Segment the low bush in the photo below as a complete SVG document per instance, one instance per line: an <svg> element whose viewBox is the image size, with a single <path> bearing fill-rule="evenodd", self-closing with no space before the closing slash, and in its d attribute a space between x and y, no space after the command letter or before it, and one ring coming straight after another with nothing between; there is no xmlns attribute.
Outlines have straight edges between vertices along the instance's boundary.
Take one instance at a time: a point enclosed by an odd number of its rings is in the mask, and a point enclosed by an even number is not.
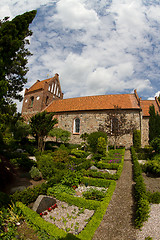
<svg viewBox="0 0 160 240"><path fill-rule="evenodd" d="M136 228L140 228L143 226L143 222L148 220L149 215L149 211L150 207L149 206L149 202L147 198L146 188L144 182L142 175L142 171L139 163L138 162L138 161L134 147L131 147L131 152L133 164L134 176L134 181L136 182L135 186L135 190L136 208L136 213L135 222Z"/></svg>
<svg viewBox="0 0 160 240"><path fill-rule="evenodd" d="M35 201L39 195L46 195L47 191L49 187L53 187L53 185L59 183L62 177L62 175L60 175L64 173L60 173L56 175L52 178L46 183L42 183L41 185L36 186L32 188L28 188L20 192L18 191L11 195L11 200L14 202L20 201L25 204L27 205Z"/></svg>
<svg viewBox="0 0 160 240"><path fill-rule="evenodd" d="M147 161L142 167L142 168L144 172L152 174L156 177L160 177L160 162L159 162L156 160L150 160L152 161Z"/></svg>
<svg viewBox="0 0 160 240"><path fill-rule="evenodd" d="M29 158L27 153L17 153L19 154L15 154L16 158L11 158L10 161L12 164L23 169L23 170L28 171L30 170L32 166L36 166L37 165L35 161ZM21 157L17 157L19 156Z"/></svg>
<svg viewBox="0 0 160 240"><path fill-rule="evenodd" d="M74 171L68 170L64 175L62 179L61 178L61 183L68 186L72 187L73 186L79 186L77 185L81 182L82 176L82 174L78 171Z"/></svg>
<svg viewBox="0 0 160 240"><path fill-rule="evenodd" d="M39 180L41 178L41 174L38 168L37 168L33 166L32 167L29 173L30 173L31 178L35 180Z"/></svg>
<svg viewBox="0 0 160 240"><path fill-rule="evenodd" d="M160 202L160 192L156 192L152 193L148 191L147 194L148 201L153 204L159 204Z"/></svg>
<svg viewBox="0 0 160 240"><path fill-rule="evenodd" d="M75 190L73 188L66 185L64 185L60 183L58 184L57 184L52 187L48 188L47 193L47 195L51 195L56 196L58 194L64 193L64 192L68 194L74 195L75 194Z"/></svg>
<svg viewBox="0 0 160 240"><path fill-rule="evenodd" d="M88 153L82 150L72 149L71 151L71 155L73 155L77 157L78 158L86 158L88 155Z"/></svg>
<svg viewBox="0 0 160 240"><path fill-rule="evenodd" d="M136 218L135 220L136 228L140 228L142 227L144 222L148 220L150 209L148 202L148 200L143 198L140 198L137 203Z"/></svg>
<svg viewBox="0 0 160 240"><path fill-rule="evenodd" d="M83 193L83 197L86 199L94 200L98 201L102 201L106 195L106 192L101 191L99 190L93 189L89 189L89 190Z"/></svg>

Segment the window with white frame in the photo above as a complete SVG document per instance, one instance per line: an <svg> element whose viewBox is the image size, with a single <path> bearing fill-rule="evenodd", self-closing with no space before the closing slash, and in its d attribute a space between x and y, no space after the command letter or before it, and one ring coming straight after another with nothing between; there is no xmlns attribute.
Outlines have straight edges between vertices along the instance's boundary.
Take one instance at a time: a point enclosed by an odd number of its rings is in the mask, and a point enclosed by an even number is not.
<svg viewBox="0 0 160 240"><path fill-rule="evenodd" d="M73 133L80 133L80 119L79 118L75 118L74 120L74 124Z"/></svg>

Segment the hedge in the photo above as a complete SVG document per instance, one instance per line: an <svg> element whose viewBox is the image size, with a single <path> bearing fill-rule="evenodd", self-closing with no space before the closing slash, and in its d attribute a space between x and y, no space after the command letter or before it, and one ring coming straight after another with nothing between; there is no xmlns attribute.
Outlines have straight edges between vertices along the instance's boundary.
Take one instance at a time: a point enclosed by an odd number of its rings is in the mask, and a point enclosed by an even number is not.
<svg viewBox="0 0 160 240"><path fill-rule="evenodd" d="M123 168L124 161L124 157L125 149L122 149L123 153L121 161L118 165L117 170L118 171L114 174L111 174L107 172L105 173L99 172L92 170L82 170L82 173L85 175L83 176L88 176L96 178L109 179L114 180L118 180L121 175ZM95 164L95 165L100 166L100 167L102 170L104 165L105 169L108 165L108 163L102 163L102 162L101 160L98 164L100 165ZM116 166L115 164L114 162L114 166Z"/></svg>
<svg viewBox="0 0 160 240"><path fill-rule="evenodd" d="M61 198L65 198L65 200L69 203L71 203L78 206L88 208L89 204L90 206L91 204L90 209L94 207L95 213L89 222L83 230L77 235L69 234L64 231L64 230L60 229L54 225L44 220L35 212L27 207L22 203L21 202L17 202L18 207L21 209L25 217L25 219L32 223L38 229L40 229L48 233L50 236L68 240L76 239L87 240L91 240L96 230L100 224L102 220L112 196L113 193L115 189L116 183L115 181L104 180L99 179L96 184L99 186L103 186L107 184L108 188L106 196L102 202L97 202L92 200L88 200L82 201L85 199L80 198L76 198L67 194L61 194L64 196L58 196ZM91 179L85 178L83 180L84 182L88 181L88 183L95 183L95 179Z"/></svg>
<svg viewBox="0 0 160 240"><path fill-rule="evenodd" d="M136 207L136 211L135 224L136 228L140 228L139 229L143 226L143 223L145 220L146 222L149 217L149 209L150 209L146 191L146 187L143 180L141 167L138 162L138 161L134 147L131 147L131 154L133 163L134 177L134 181L136 182L135 187L135 191Z"/></svg>

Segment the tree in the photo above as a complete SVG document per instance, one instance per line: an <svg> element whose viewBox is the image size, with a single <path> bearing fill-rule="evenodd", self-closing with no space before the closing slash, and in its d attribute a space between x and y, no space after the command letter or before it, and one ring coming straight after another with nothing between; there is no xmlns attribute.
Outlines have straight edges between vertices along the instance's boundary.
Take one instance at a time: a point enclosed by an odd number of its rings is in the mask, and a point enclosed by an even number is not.
<svg viewBox="0 0 160 240"><path fill-rule="evenodd" d="M14 133L14 138L19 141L22 141L24 139L30 134L31 130L29 124L27 124L23 121L22 120L18 120L15 124L13 128L12 129L13 135Z"/></svg>
<svg viewBox="0 0 160 240"><path fill-rule="evenodd" d="M40 151L44 151L45 147L45 140L48 135L49 132L57 122L58 122L56 118L53 118L54 114L55 113L48 113L45 111L43 112L37 113L36 115L31 118L30 123L32 134L36 139L38 143L38 150Z"/></svg>
<svg viewBox="0 0 160 240"><path fill-rule="evenodd" d="M98 143L98 139L101 137L105 139L106 143L107 141L107 134L105 132L101 131L96 131L98 132L93 132L90 134L89 135L87 139L87 141L89 145L93 152L97 152Z"/></svg>
<svg viewBox="0 0 160 240"><path fill-rule="evenodd" d="M159 116L158 111L156 114L154 105L152 105L151 107L150 105L149 112L150 115L149 120L149 142L150 142L155 138L160 136L160 114Z"/></svg>
<svg viewBox="0 0 160 240"><path fill-rule="evenodd" d="M29 25L33 20L36 14L36 11L30 11L32 12L27 12L14 18L12 21L8 21L8 19L3 19L5 20L0 22L0 103L3 104L11 100L11 98L22 100L22 96L18 93L23 90L23 86L28 80L24 77L29 69L26 67L27 61L27 57L31 55L31 54L25 46L27 44L30 42L25 38L32 35L32 33L29 29Z"/></svg>
<svg viewBox="0 0 160 240"><path fill-rule="evenodd" d="M67 143L68 142L71 135L71 133L69 131L61 129L62 128L57 128L58 127L51 129L51 130L48 135L52 137L56 137L56 142L59 141L65 143Z"/></svg>
<svg viewBox="0 0 160 240"><path fill-rule="evenodd" d="M133 132L136 128L136 127L133 120L128 120L126 113L117 106L114 106L114 110L111 110L108 114L107 118L105 119L105 123L100 125L99 128L99 130L104 131L108 134L107 135L114 138L114 148L116 148L119 140L123 135L133 133Z"/></svg>
<svg viewBox="0 0 160 240"><path fill-rule="evenodd" d="M30 11L32 12L27 12L14 18L12 21L9 21L7 16L3 21L0 21L0 107L1 105L0 112L0 134L5 131L6 127L17 118L16 108L16 104L14 104L12 99L22 100L22 96L18 93L23 90L23 87L27 80L25 76L28 70L26 66L27 62L27 57L31 55L25 46L30 43L25 37L31 36L32 32L29 29L29 25L33 20L36 14L36 11Z"/></svg>

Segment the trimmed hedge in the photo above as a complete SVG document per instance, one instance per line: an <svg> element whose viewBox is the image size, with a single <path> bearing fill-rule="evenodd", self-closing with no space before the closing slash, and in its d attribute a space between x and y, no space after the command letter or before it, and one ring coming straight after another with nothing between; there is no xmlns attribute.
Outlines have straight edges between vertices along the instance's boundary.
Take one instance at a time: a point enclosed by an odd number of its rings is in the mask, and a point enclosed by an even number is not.
<svg viewBox="0 0 160 240"><path fill-rule="evenodd" d="M122 158L120 163L118 164L117 171L115 174L111 174L107 172L105 173L99 172L92 170L82 170L82 172L84 175L90 177L88 176L95 178L100 178L105 179L118 180L121 175L123 168L124 161L124 157L125 149L120 150L123 152ZM100 166L101 169L106 168L107 168L108 164L111 166L110 163L102 163L102 161L101 161L94 165L99 166ZM114 167L116 166L114 162ZM112 162L111 164L113 164Z"/></svg>
<svg viewBox="0 0 160 240"><path fill-rule="evenodd" d="M148 200L147 198L146 187L143 180L141 166L139 165L136 153L134 147L131 147L131 152L133 164L134 176L134 181L136 182L135 187L136 208L136 213L135 224L136 228L140 228L139 229L143 226L143 223L145 220L146 222L149 217L149 209L150 209Z"/></svg>
<svg viewBox="0 0 160 240"><path fill-rule="evenodd" d="M35 223L35 227L44 231L48 233L50 236L68 240L76 239L87 240L91 240L96 230L100 224L102 220L112 196L113 193L115 189L116 183L117 182L113 181L98 179L97 183L96 181L97 180L93 179L84 178L83 181L86 182L93 184L95 183L99 186L108 186L108 188L106 196L102 202L97 202L92 200L88 200L82 201L85 199L81 198L76 198L67 194L60 195L58 199L62 198L69 203L76 205L80 207L83 207L96 210L95 211L95 213L89 222L81 233L78 234L78 236L71 234L66 233L64 230L60 229L54 225L42 219L38 214L27 207L22 203L21 202L17 202L17 206L21 209L26 219L34 225Z"/></svg>
<svg viewBox="0 0 160 240"><path fill-rule="evenodd" d="M35 201L39 195L45 195L47 193L47 189L57 183L60 182L61 176L62 175L58 175L55 177L50 179L47 183L43 183L40 185L33 188L28 188L20 192L20 191L15 192L14 194L10 196L11 200L14 202L20 201L25 204L27 205Z"/></svg>

